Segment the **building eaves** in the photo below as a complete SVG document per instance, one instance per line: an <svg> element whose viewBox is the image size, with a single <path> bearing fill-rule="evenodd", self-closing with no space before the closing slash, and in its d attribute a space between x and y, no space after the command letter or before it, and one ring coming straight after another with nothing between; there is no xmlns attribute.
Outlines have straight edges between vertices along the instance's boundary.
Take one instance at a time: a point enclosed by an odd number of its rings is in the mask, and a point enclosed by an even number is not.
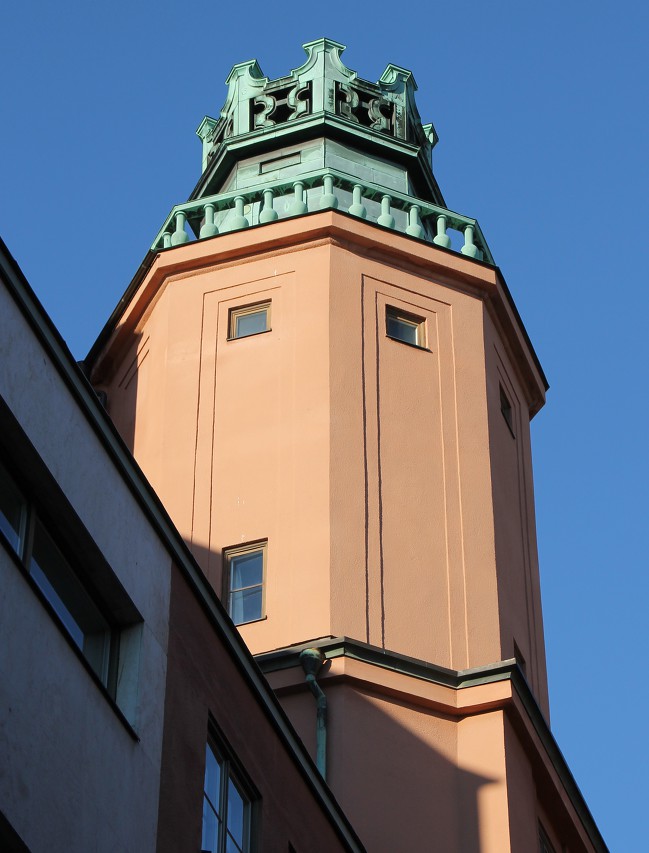
<svg viewBox="0 0 649 853"><path fill-rule="evenodd" d="M90 375L139 289L157 258L171 254L181 257L184 249L200 244L212 250L204 262L214 263L220 254L221 240L243 232L228 232L208 239L156 251L149 250L127 288L83 362L84 371ZM513 321L515 327L520 333L520 339L538 376L538 381L547 392L549 385L541 364L500 268L484 261L460 255L453 250L431 244L424 240L404 234L397 234L406 249L408 256L412 256L412 244L421 246L428 256L431 251L454 258L460 258L478 271L478 267L492 271L498 282L502 296L503 321L507 323ZM252 244L258 252L263 251L267 243L272 242L273 227L289 220L280 220L280 223L254 225L244 230L246 235L256 232L259 238L247 238L246 253ZM367 245L367 251L379 250L383 242L382 237L388 230L373 222L363 220L362 225L377 233L372 245ZM324 215L322 211L311 211L300 216L291 217L290 221L311 219L316 220ZM542 395L532 394L534 402L529 413L533 416L542 406ZM335 215L358 225L358 218L343 210L336 210ZM306 229L300 239L310 239L310 231ZM505 315L507 311L511 312L509 321ZM232 255L227 253L230 260Z"/></svg>

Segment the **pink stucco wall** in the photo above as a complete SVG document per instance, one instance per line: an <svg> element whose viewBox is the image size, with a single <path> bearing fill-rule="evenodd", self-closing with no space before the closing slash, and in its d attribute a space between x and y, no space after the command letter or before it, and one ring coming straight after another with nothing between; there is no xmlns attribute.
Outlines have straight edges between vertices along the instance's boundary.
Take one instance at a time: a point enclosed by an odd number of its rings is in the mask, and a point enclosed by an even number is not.
<svg viewBox="0 0 649 853"><path fill-rule="evenodd" d="M268 539L264 618L239 628L253 654L331 635L345 635L456 670L487 665L513 656L516 647L523 656L528 680L546 716L548 711L533 502L529 418L543 403L544 381L496 270L330 211L163 251L155 260L93 369L93 382L108 391L108 410L218 593L223 591L222 550L240 543ZM331 688L330 783L369 850L431 849L454 851L520 849L521 831L510 802L512 783L533 814L538 800L533 773L517 768L515 739L507 736L505 707L481 700L469 714L436 700L424 710L412 686L379 692L372 687L373 674L355 687L345 681ZM250 338L227 340L228 313L231 308L271 300L271 331ZM385 336L386 305L406 311L426 322L427 349L408 346ZM313 699L291 688L279 694L304 741L313 747ZM500 409L500 384L513 399L514 438ZM420 819L397 820L416 804ZM394 811L389 821L379 817L388 807ZM385 831L402 832L386 843Z"/></svg>
<svg viewBox="0 0 649 853"><path fill-rule="evenodd" d="M222 590L222 548L268 538L266 618L241 630L255 653L328 634L345 634L459 670L512 656L514 639L525 656L537 694L545 702L545 674L536 559L529 445L530 384L543 396L531 356L519 345L519 359L511 359L517 328L495 330L491 300L506 306L493 271L392 234L367 250L369 226L331 212L254 231L268 243L243 243L241 232L160 254L94 374L109 393L109 411L217 590ZM515 452L502 452L500 413L493 411L499 371L514 378L523 372L527 383L517 383L519 435ZM272 331L251 338L227 341L228 309L262 300L272 300ZM427 322L428 350L412 348L385 336L386 305L412 312Z"/></svg>

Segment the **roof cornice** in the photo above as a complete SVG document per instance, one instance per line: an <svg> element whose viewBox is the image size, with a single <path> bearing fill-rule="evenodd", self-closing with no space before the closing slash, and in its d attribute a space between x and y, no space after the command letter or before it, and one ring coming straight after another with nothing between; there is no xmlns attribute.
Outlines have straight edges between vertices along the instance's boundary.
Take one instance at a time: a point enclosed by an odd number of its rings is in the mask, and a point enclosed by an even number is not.
<svg viewBox="0 0 649 853"><path fill-rule="evenodd" d="M372 258L402 268L408 268L418 275L437 277L450 286L465 290L484 300L501 327L504 339L512 354L526 392L530 415L535 414L543 405L548 384L541 366L501 272L497 267L415 237L399 233L338 210L312 212L271 223L258 225L194 242L149 253L85 360L89 372L95 372L97 381L101 382L101 363L113 351L118 352L151 303L171 277L287 251L307 248L317 241L328 240Z"/></svg>
<svg viewBox="0 0 649 853"><path fill-rule="evenodd" d="M512 691L509 698L496 703L491 695L486 705L458 702L454 708L446 707L445 711L460 716L500 707L513 718L514 724L519 730L531 730L537 737L545 756L553 768L597 853L608 853L608 848L546 720L516 660L510 659L464 670L453 670L344 636L319 638L301 644L256 655L255 659L264 673L269 674L296 667L301 669L300 652L308 648L317 648L327 661L345 658L455 691L467 691L487 685L509 682ZM327 677L322 677L321 683L326 689Z"/></svg>

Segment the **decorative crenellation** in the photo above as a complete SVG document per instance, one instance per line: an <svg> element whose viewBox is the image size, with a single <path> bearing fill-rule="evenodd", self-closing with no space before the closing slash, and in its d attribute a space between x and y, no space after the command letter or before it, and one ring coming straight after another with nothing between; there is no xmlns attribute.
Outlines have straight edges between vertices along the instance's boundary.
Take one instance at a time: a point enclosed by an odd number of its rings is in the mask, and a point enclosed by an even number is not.
<svg viewBox="0 0 649 853"><path fill-rule="evenodd" d="M224 143L247 134L260 134L298 120L329 114L377 134L421 146L430 152L438 139L432 124L422 125L415 102L414 93L417 87L411 72L393 64L388 65L378 82L374 83L359 78L356 72L346 67L340 58L345 46L329 39L320 39L303 45L307 55L305 63L285 77L272 81L264 76L256 60L235 65L227 80L228 94L219 119L205 118L196 132L203 142L203 171L207 168Z"/></svg>
<svg viewBox="0 0 649 853"><path fill-rule="evenodd" d="M363 182L330 168L301 175L299 179L275 181L265 186L215 195L191 201L174 207L152 245L152 251L171 248L197 239L204 239L226 233L326 209L339 209L359 218L460 253L466 256L494 264L493 258L477 221L417 198L395 191L387 193L383 187Z"/></svg>

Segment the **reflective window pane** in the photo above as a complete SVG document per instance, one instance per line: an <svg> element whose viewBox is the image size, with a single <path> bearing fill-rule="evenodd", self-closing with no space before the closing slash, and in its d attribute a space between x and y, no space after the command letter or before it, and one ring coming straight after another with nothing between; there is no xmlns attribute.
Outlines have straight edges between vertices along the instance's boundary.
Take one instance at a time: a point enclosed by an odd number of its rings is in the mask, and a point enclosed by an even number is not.
<svg viewBox="0 0 649 853"><path fill-rule="evenodd" d="M204 790L205 794L209 799L215 811L218 813L219 807L219 796L221 780L221 766L210 746L208 745L206 751L206 760Z"/></svg>
<svg viewBox="0 0 649 853"><path fill-rule="evenodd" d="M397 317L388 315L387 320L387 333L389 336L414 345L418 345L419 341L418 329L418 325Z"/></svg>
<svg viewBox="0 0 649 853"><path fill-rule="evenodd" d="M245 808L243 799L233 780L230 777L228 787L228 801L227 828L229 833L241 848L243 844L244 834L244 812Z"/></svg>
<svg viewBox="0 0 649 853"><path fill-rule="evenodd" d="M202 844L201 845L201 851L209 851L209 853L217 853L218 847L219 821L216 815L212 809L206 797L204 797L203 802Z"/></svg>
<svg viewBox="0 0 649 853"><path fill-rule="evenodd" d="M231 590L239 589L257 584L261 584L263 580L263 551L256 551L231 557Z"/></svg>
<svg viewBox="0 0 649 853"><path fill-rule="evenodd" d="M267 323L268 313L266 307L258 311L237 314L235 320L234 337L239 338L267 331L268 327Z"/></svg>
<svg viewBox="0 0 649 853"><path fill-rule="evenodd" d="M0 462L0 529L16 552L20 555L22 548L22 541L27 508L25 500L4 466Z"/></svg>
<svg viewBox="0 0 649 853"><path fill-rule="evenodd" d="M256 620L261 618L263 614L262 610L263 604L262 587L258 586L251 588L232 592L230 596L230 611L231 617L236 624L240 624Z"/></svg>
<svg viewBox="0 0 649 853"><path fill-rule="evenodd" d="M239 846L229 834L228 835L226 841L226 853L243 853L243 848Z"/></svg>

